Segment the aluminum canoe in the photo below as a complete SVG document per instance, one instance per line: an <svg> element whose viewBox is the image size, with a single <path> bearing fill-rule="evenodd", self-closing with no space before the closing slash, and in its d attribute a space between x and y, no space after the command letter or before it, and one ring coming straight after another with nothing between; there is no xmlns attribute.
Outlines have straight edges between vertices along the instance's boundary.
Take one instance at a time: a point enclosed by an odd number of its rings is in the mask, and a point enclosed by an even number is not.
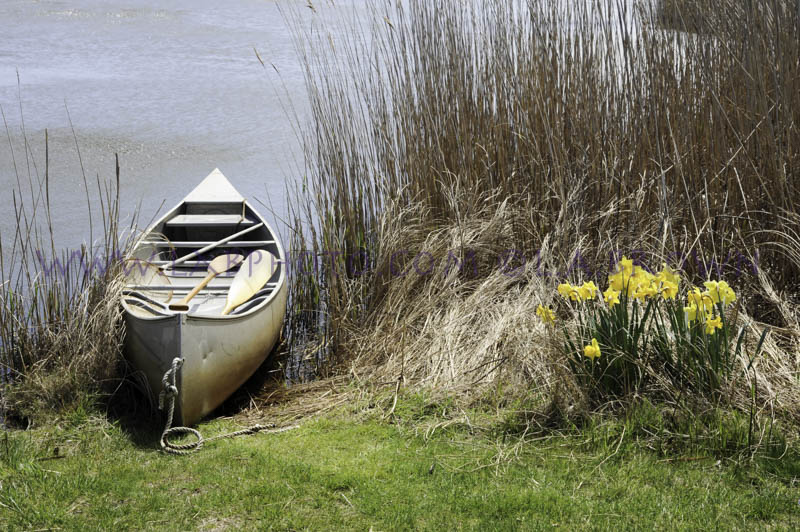
<svg viewBox="0 0 800 532"><path fill-rule="evenodd" d="M176 357L184 359L176 380L179 392L175 412L175 422L185 425L194 424L215 409L247 380L265 360L279 339L286 309L287 289L285 253L274 231L258 212L244 199L219 170L215 169L174 208L152 225L141 237L124 265L127 275L122 301L126 326L125 353L131 364L145 375L154 402L160 392L162 378ZM227 253L239 253L246 257L255 250L267 250L276 258L272 273L266 285L250 299L225 316L221 315L235 270L217 276L190 301L188 312L170 311L168 303L179 301L205 277L208 264L215 256ZM248 233L195 256L191 255L227 237L253 227ZM184 260L180 264L170 265L175 259Z"/></svg>

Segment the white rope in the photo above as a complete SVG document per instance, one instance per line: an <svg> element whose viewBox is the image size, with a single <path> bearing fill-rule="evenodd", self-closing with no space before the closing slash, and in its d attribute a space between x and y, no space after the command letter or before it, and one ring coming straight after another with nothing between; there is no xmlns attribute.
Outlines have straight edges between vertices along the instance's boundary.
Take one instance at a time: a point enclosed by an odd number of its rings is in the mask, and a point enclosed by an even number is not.
<svg viewBox="0 0 800 532"><path fill-rule="evenodd" d="M203 447L204 443L226 438L232 438L243 435L262 432L277 433L299 428L299 425L276 428L275 424L262 425L258 424L241 430L204 439L202 435L198 430L188 427L172 427L176 397L178 396L178 389L176 384L177 372L183 363L183 359L175 357L172 362L171 368L166 371L162 379L162 389L159 395L159 410L164 410L164 403L168 400L166 424L160 439L160 445L163 452L179 455L187 455L197 451ZM183 444L176 444L169 441L170 437L179 434L191 434L196 437L196 441Z"/></svg>

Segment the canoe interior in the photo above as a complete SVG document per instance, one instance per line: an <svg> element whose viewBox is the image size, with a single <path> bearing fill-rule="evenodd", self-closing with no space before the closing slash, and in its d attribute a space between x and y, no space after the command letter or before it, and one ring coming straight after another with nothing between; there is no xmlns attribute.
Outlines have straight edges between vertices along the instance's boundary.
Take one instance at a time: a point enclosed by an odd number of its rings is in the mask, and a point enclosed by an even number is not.
<svg viewBox="0 0 800 532"><path fill-rule="evenodd" d="M168 307L169 303L179 301L207 275L209 262L219 255L235 253L248 257L254 250L266 250L278 259L283 259L282 251L270 229L258 213L243 201L184 201L160 220L144 235L132 254L134 261L127 263L127 268L134 270L128 281L124 301L127 310L138 317L161 318L174 313ZM190 301L188 315L219 318L225 305L228 290L238 268L218 275ZM274 273L264 288L248 301L234 310L232 316L240 315L255 309L268 300L282 278L282 260L274 260ZM191 254L210 244L260 224L265 224L242 236L158 273L156 268ZM147 270L145 280L137 277L143 270ZM246 261L242 267L249 267Z"/></svg>

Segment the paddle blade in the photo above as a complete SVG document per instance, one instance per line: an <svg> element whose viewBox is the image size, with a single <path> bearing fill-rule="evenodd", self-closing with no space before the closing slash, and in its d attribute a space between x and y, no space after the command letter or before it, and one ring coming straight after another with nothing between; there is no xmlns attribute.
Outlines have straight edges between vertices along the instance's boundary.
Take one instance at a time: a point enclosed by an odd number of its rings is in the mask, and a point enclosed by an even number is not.
<svg viewBox="0 0 800 532"><path fill-rule="evenodd" d="M225 254L215 257L209 264L208 269L208 273L220 274L233 269L239 265L245 258L239 254Z"/></svg>
<svg viewBox="0 0 800 532"><path fill-rule="evenodd" d="M232 269L240 264L245 259L241 254L226 254L215 257L209 264L207 269L208 275L201 281L180 301L169 305L169 310L180 312L185 312L189 310L188 302L198 294L215 276Z"/></svg>
<svg viewBox="0 0 800 532"><path fill-rule="evenodd" d="M235 308L248 300L262 288L277 269L278 259L270 252L263 250L256 250L245 259L233 280L229 290L225 309L223 310L222 315L226 315Z"/></svg>

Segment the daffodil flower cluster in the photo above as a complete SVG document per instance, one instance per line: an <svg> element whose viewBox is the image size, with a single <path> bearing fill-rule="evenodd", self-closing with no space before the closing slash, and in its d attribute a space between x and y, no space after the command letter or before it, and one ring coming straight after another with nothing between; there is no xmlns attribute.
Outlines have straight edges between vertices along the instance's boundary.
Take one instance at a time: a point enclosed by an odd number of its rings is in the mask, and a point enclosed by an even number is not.
<svg viewBox="0 0 800 532"><path fill-rule="evenodd" d="M620 296L623 292L627 294L628 298L643 300L660 296L665 299L674 299L678 293L680 278L665 264L660 272L653 274L634 264L632 260L623 256L618 271L610 275L608 280L609 286L603 294L604 301L610 308L620 303ZM589 281L580 286L574 286L569 283L563 283L558 286L558 291L564 298L574 301L583 301L595 299L599 289L593 282Z"/></svg>
<svg viewBox="0 0 800 532"><path fill-rule="evenodd" d="M569 283L563 283L558 286L557 290L565 299L569 299L575 301L591 300L596 298L599 289L592 280L584 283L582 286L574 286Z"/></svg>
<svg viewBox="0 0 800 532"><path fill-rule="evenodd" d="M643 300L660 296L664 299L674 299L679 291L680 277L665 264L660 272L653 274L634 264L632 260L622 257L618 271L609 276L609 287L604 294L609 307L619 303L619 295L625 292L629 298Z"/></svg>
<svg viewBox="0 0 800 532"><path fill-rule="evenodd" d="M709 280L700 288L691 286L682 290L680 276L665 264L660 271L652 273L624 256L614 271L609 274L607 288L603 291L591 280L575 286L568 282L559 283L557 291L573 308L575 320L561 326L564 337L563 348L566 359L578 382L593 397L600 401L608 397L620 397L642 389L655 378L668 380L679 389L692 388L715 394L731 374L744 348L745 327L741 328L737 338L733 337L730 324L726 322L726 307L738 300L735 291L723 280ZM539 305L537 314L549 327L556 321L552 309ZM665 368L665 372L657 377L641 370L643 364L651 364L653 368Z"/></svg>
<svg viewBox="0 0 800 532"><path fill-rule="evenodd" d="M623 295L629 301L638 300L644 302L651 299L675 300L679 294L680 277L665 264L659 273L651 273L638 265L634 265L633 260L623 256L616 271L608 276L608 288L601 294L609 310L619 304ZM736 295L732 288L724 281L708 281L704 283L706 290L701 292L699 288L694 287L687 293L687 304L683 309L689 323L701 320L705 327L705 334L712 335L723 326L721 313L714 310L721 306L729 305L736 300ZM599 289L592 280L579 285L573 285L567 282L558 285L558 293L565 299L578 302L595 300L598 296ZM536 313L548 324L552 324L555 319L551 309L540 306ZM590 344L585 352L586 356L594 360L599 354L599 348L595 351Z"/></svg>
<svg viewBox="0 0 800 532"><path fill-rule="evenodd" d="M702 319L705 325L705 330L706 334L713 335L717 329L721 329L723 325L721 315L715 315L715 309L719 305L726 306L736 301L736 294L726 281L721 280L719 281L708 281L704 283L705 291L701 292L699 288L694 287L687 294L687 304L684 308L688 321L691 323Z"/></svg>

